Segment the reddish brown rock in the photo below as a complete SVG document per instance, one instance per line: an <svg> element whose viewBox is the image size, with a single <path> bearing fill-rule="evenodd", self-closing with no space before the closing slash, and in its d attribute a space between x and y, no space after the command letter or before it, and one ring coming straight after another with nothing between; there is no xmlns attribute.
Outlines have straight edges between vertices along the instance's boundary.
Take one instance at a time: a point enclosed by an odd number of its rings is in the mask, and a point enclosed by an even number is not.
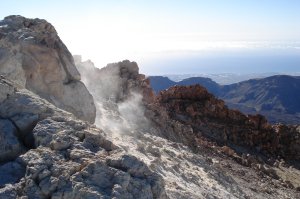
<svg viewBox="0 0 300 199"><path fill-rule="evenodd" d="M193 148L197 147L200 138L204 136L222 145L240 146L248 148L257 152L262 152L274 156L280 156L289 159L299 159L300 149L299 144L300 138L299 133L300 127L282 125L272 126L268 123L265 117L261 115L249 115L247 116L236 110L232 110L228 109L224 102L216 98L203 87L196 85L192 86L175 86L163 91L159 93L154 104L149 108L155 113L149 116L161 129L165 129L162 134L164 136L175 141L183 142Z"/></svg>

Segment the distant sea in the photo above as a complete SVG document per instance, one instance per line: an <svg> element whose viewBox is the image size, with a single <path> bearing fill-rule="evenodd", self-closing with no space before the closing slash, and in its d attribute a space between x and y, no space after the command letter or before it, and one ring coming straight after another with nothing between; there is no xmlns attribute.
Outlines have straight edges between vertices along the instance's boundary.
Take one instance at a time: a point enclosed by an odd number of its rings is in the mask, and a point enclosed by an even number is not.
<svg viewBox="0 0 300 199"><path fill-rule="evenodd" d="M168 52L154 53L146 58L139 61L141 72L148 75L171 75L196 74L238 74L236 75L262 74L262 77L268 74L300 74L300 47L288 47L286 48L277 48L241 49L212 50L190 51L172 51Z"/></svg>

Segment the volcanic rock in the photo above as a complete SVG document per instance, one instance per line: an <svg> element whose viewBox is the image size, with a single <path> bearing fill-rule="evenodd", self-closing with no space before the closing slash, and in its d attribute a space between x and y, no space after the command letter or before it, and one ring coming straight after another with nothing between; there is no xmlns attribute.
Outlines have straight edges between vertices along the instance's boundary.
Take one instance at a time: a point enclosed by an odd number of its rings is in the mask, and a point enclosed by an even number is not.
<svg viewBox="0 0 300 199"><path fill-rule="evenodd" d="M87 78L83 78L83 81L93 95L97 100L95 101L102 101L111 100L118 103L127 99L134 93L138 93L142 94L143 100L144 102L149 103L154 100L154 93L150 85L149 79L144 76L143 74L139 74L139 70L138 66L136 62L132 62L125 60L121 62L108 64L106 67L100 69L96 68L94 64L90 60L84 61L81 60L81 56L77 55L74 57L77 68L79 70L83 77L89 77Z"/></svg>
<svg viewBox="0 0 300 199"><path fill-rule="evenodd" d="M105 133L86 122L78 120L69 113L59 109L47 101L27 90L6 79L1 76L0 82L2 101L0 105L0 124L1 142L0 159L1 167L0 198L15 198L19 197L36 198L155 198L166 198L163 179L149 169L142 161L128 154L110 141ZM31 143L25 146L27 137L31 137Z"/></svg>
<svg viewBox="0 0 300 199"><path fill-rule="evenodd" d="M22 144L18 139L17 134L17 130L16 128L10 121L6 119L7 120L0 119L0 162L14 159L23 152L25 151L25 150Z"/></svg>
<svg viewBox="0 0 300 199"><path fill-rule="evenodd" d="M292 198L296 197L295 189L285 187L276 182L267 183L258 194L255 190L261 180L267 178L283 180L288 176L294 187L298 187L300 183L295 179L300 176L300 172L296 169L291 170L280 166L280 170L269 165L273 165L272 159L283 158L287 161L297 162L299 158L299 150L296 144L299 140L295 131L296 127L283 125L275 132L275 127L270 125L262 115L245 115L238 111L228 109L223 101L216 98L201 86L176 86L162 92L154 98L147 78L137 78L135 63L125 61L109 65L102 69L97 69L91 61L82 62L80 56L75 56L76 65L83 75L90 78L83 80L97 101L98 107L101 112L100 119L106 118L98 125L111 124L105 127L105 131L110 133L116 143L130 153L142 158L152 170L162 175L165 182L166 193L171 198L259 198L272 197L285 198L287 193ZM136 125L128 129L128 119L134 115ZM127 107L129 111L122 115L121 106ZM99 79L106 81L100 84L96 84ZM219 188L210 189L212 183ZM135 93L141 96L142 100L135 97ZM146 120L146 125L141 122L141 118ZM108 82L114 82L113 86Z"/></svg>
<svg viewBox="0 0 300 199"><path fill-rule="evenodd" d="M9 16L0 21L0 74L11 80L17 82L21 87L26 88L42 97L56 106L72 113L78 118L94 123L96 111L93 98L84 85L80 80L80 75L74 64L73 58L67 48L59 38L55 29L51 24L44 20L40 19L29 19L19 16Z"/></svg>
<svg viewBox="0 0 300 199"><path fill-rule="evenodd" d="M0 76L0 127L1 143L4 147L0 148L0 198L152 198L187 198L191 199L208 198L299 198L300 174L297 164L292 165L288 160L298 161L299 149L299 135L300 127L282 125L270 126L262 115L248 116L227 108L222 101L217 99L200 86L186 87L174 87L161 93L155 99L146 77L138 73L137 63L125 61L109 65L103 69L96 69L90 61L82 62L77 58L86 83L97 101L96 105L101 111L102 124L97 127L85 121L76 119L74 115L57 107L33 92L26 89L24 85ZM10 22L18 25L18 17ZM15 143L10 147L6 147L9 143ZM0 26L5 29L9 26ZM50 40L49 46L53 47ZM32 25L25 23L27 27Z"/></svg>
<svg viewBox="0 0 300 199"><path fill-rule="evenodd" d="M152 119L162 126L170 122L170 118L180 124L170 126L178 126L172 132L176 131L178 135L177 139L193 147L197 146L197 137L204 136L217 142L222 145L240 146L253 148L260 152L264 152L270 155L280 156L286 159L296 160L300 160L300 151L298 145L300 139L298 130L298 126L279 125L275 126L270 125L262 115L250 115L246 116L238 111L228 109L223 101L216 98L203 87L199 85L192 86L175 86L159 93L156 100L157 105L151 107L164 107L165 109L157 108L151 109L157 112L155 116L161 119ZM183 130L183 127L190 127L190 130Z"/></svg>

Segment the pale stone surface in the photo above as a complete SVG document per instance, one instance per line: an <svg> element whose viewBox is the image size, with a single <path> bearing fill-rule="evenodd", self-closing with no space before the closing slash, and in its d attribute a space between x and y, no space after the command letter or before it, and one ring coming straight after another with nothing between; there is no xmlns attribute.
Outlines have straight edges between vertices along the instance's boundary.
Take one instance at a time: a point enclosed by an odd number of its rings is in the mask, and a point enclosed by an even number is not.
<svg viewBox="0 0 300 199"><path fill-rule="evenodd" d="M19 120L20 122L19 127L24 128L20 126L27 126L24 124L21 125L22 121L23 123L22 119L18 119L21 115L27 117L26 113L32 115L34 121L37 114L39 120L47 117L54 114L54 115L71 116L71 114L56 107L50 103L46 100L41 98L35 94L23 88L18 88L18 85L14 84L14 82L8 80L1 76L0 77L0 91L6 98L0 104L0 116L4 118L8 118L15 119L16 123ZM28 118L25 119L28 120Z"/></svg>
<svg viewBox="0 0 300 199"><path fill-rule="evenodd" d="M10 184L7 184L5 187L0 189L0 198L10 199L14 199L17 198L17 193L14 186Z"/></svg>
<svg viewBox="0 0 300 199"><path fill-rule="evenodd" d="M1 27L0 32L0 74L17 83L21 86L37 94L52 103L56 106L72 113L78 118L94 123L96 111L93 98L84 85L80 80L80 75L74 64L73 58L68 50L58 36L53 26L44 20L38 19L29 19L19 16L9 16L0 22ZM0 94L0 100L2 98Z"/></svg>
<svg viewBox="0 0 300 199"><path fill-rule="evenodd" d="M4 80L1 76L0 83L0 103L1 103L5 100L6 100L8 96L14 92L14 89L7 80Z"/></svg>
<svg viewBox="0 0 300 199"><path fill-rule="evenodd" d="M0 130L4 129L0 140L12 144L11 140L15 142L17 147L21 146L18 140L25 142L27 134L31 136L32 143L28 145L30 150L22 152L25 154L15 153L9 150L9 154L0 153L5 159L1 159L0 173L2 180L0 180L0 197L9 199L21 197L37 199L50 198L66 199L73 198L133 198L167 198L164 188L164 182L160 176L150 170L144 162L128 154L122 149L118 147L109 140L104 132L86 122L74 119L72 115L55 107L47 101L40 98L31 92L24 89L17 89L14 83L8 81L1 77L0 86L7 87L12 87L13 91L0 105L0 117L9 118L5 120L0 119ZM25 134L17 138L13 136L16 130L15 125ZM9 88L6 92L2 92L5 97L10 90ZM10 121L14 121L13 125Z"/></svg>

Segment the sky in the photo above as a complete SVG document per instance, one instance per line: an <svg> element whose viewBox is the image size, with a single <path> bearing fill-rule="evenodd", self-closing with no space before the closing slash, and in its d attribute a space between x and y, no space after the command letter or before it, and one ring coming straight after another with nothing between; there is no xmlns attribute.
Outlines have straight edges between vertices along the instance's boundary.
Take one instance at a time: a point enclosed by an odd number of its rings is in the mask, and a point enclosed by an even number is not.
<svg viewBox="0 0 300 199"><path fill-rule="evenodd" d="M153 0L149 1L137 0L112 0L108 1L96 0L53 0L49 1L25 0L0 1L1 9L0 17L2 20L5 16L16 14L31 18L42 18L54 25L59 35L72 54L80 54L85 59L91 59L98 67L102 67L109 63L127 59L138 62L141 71L147 74L188 73L245 72L300 72L300 0L294 0L172 0Z"/></svg>

